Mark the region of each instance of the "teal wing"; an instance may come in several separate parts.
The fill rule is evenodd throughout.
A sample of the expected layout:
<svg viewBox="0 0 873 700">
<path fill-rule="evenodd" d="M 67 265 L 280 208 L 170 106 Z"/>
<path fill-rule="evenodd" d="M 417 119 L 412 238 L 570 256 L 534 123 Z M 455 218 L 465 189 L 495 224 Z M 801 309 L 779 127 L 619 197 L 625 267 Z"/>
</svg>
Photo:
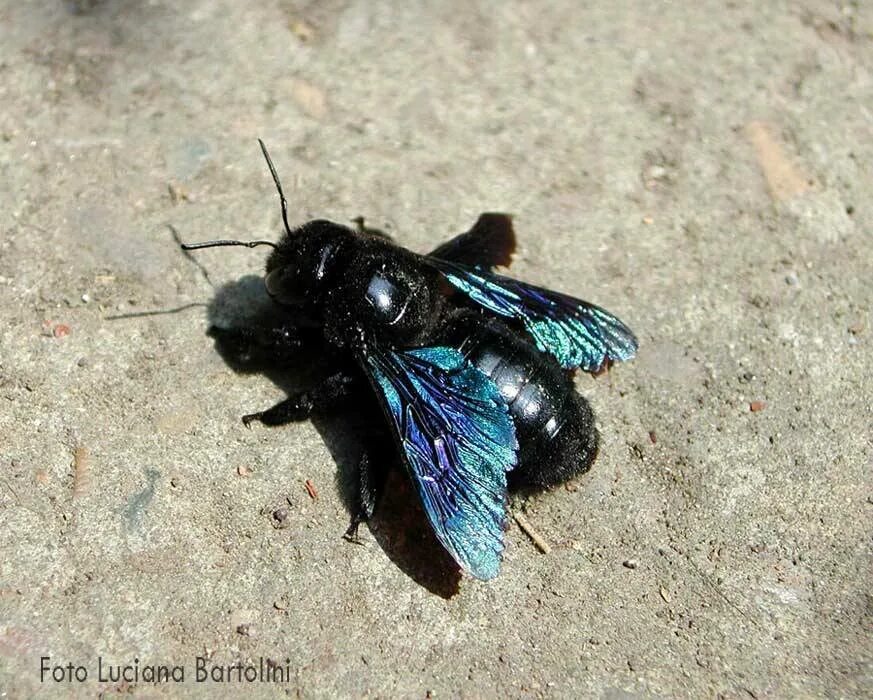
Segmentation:
<svg viewBox="0 0 873 700">
<path fill-rule="evenodd" d="M 608 362 L 631 360 L 637 351 L 638 342 L 632 331 L 614 315 L 602 308 L 575 298 L 500 275 L 442 260 L 428 258 L 428 262 L 441 271 L 448 281 L 480 306 L 496 314 L 519 320 L 534 340 L 539 349 L 554 356 L 565 369 L 581 368 L 589 372 L 599 372 Z"/>
<path fill-rule="evenodd" d="M 449 347 L 432 347 L 405 351 L 371 350 L 361 361 L 371 378 L 389 418 L 406 467 L 414 483 L 430 523 L 438 539 L 463 569 L 483 580 L 494 578 L 499 570 L 507 508 L 506 472 L 516 466 L 518 445 L 507 405 L 490 379 L 467 362 L 461 353 Z"/>
</svg>

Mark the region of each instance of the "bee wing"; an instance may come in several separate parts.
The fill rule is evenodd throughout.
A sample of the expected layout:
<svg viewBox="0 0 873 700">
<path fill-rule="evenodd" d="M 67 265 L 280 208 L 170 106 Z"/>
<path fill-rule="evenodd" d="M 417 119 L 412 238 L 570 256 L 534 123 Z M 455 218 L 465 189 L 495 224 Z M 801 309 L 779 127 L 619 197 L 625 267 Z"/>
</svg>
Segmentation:
<svg viewBox="0 0 873 700">
<path fill-rule="evenodd" d="M 554 356 L 565 369 L 581 368 L 589 372 L 598 372 L 607 362 L 628 360 L 634 356 L 638 347 L 638 341 L 630 329 L 614 315 L 597 306 L 569 296 L 492 273 L 441 260 L 431 259 L 430 264 L 439 269 L 450 283 L 479 305 L 496 314 L 521 321 L 539 349 Z"/>
<path fill-rule="evenodd" d="M 464 570 L 483 580 L 493 578 L 499 571 L 507 506 L 507 472 L 516 466 L 518 446 L 514 427 L 505 402 L 494 384 L 480 371 L 468 363 L 460 352 L 448 347 L 430 347 L 404 351 L 374 349 L 359 358 L 376 389 L 428 518 L 437 538 Z"/>
<path fill-rule="evenodd" d="M 489 270 L 497 265 L 509 266 L 516 247 L 516 243 L 511 216 L 499 213 L 482 213 L 470 230 L 457 236 L 442 244 L 432 251 L 428 256 L 448 261 Z"/>
</svg>

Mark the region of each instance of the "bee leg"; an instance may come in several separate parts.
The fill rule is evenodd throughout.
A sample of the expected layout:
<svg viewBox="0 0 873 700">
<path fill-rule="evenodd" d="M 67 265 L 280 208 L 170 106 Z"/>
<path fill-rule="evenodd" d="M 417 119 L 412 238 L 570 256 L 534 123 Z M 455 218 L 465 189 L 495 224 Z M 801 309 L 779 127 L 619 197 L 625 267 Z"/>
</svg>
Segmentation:
<svg viewBox="0 0 873 700">
<path fill-rule="evenodd" d="M 243 424 L 248 428 L 253 421 L 258 421 L 269 426 L 278 426 L 293 422 L 307 419 L 313 413 L 325 411 L 335 407 L 349 397 L 352 392 L 355 381 L 354 377 L 343 372 L 338 372 L 324 380 L 320 385 L 312 389 L 294 394 L 265 411 L 248 414 L 242 417 Z"/>
<path fill-rule="evenodd" d="M 274 363 L 278 360 L 292 357 L 309 343 L 294 325 L 240 327 L 236 328 L 224 328 L 213 325 L 208 329 L 208 335 L 215 339 L 221 351 L 238 361 L 246 364 L 267 362 Z"/>
<path fill-rule="evenodd" d="M 357 469 L 358 487 L 355 509 L 350 524 L 343 537 L 348 541 L 357 544 L 361 543 L 358 533 L 360 524 L 372 518 L 385 483 L 387 475 L 384 468 L 374 467 L 369 453 L 365 452 L 361 458 Z"/>
<path fill-rule="evenodd" d="M 365 223 L 365 218 L 362 216 L 358 216 L 351 220 L 355 225 L 356 232 L 360 235 L 370 235 L 379 237 L 388 240 L 392 240 L 391 236 L 382 230 L 366 226 Z"/>
</svg>

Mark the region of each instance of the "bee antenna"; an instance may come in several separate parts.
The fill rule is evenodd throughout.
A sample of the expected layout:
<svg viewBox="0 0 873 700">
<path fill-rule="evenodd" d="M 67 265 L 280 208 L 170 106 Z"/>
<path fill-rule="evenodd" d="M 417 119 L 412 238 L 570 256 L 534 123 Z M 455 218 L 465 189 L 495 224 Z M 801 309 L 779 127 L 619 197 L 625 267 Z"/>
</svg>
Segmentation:
<svg viewBox="0 0 873 700">
<path fill-rule="evenodd" d="M 292 232 L 288 222 L 287 213 L 287 202 L 276 170 L 263 141 L 259 137 L 258 141 L 269 168 L 271 174 L 280 197 L 282 217 L 286 233 L 290 236 Z"/>
<path fill-rule="evenodd" d="M 181 243 L 181 248 L 186 251 L 212 247 L 229 246 L 240 246 L 252 248 L 262 245 L 267 245 L 276 248 L 278 247 L 274 242 L 264 240 L 248 241 L 226 240 L 216 240 L 196 243 Z"/>
</svg>

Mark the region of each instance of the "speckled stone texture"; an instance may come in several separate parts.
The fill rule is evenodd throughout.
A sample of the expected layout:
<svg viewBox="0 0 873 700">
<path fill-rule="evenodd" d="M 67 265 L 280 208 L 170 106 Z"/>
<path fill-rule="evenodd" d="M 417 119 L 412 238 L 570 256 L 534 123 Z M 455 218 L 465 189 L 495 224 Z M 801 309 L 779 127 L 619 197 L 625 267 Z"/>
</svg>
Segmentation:
<svg viewBox="0 0 873 700">
<path fill-rule="evenodd" d="M 101 692 L 147 697 L 301 697 L 671 698 L 869 697 L 873 692 L 870 596 L 873 445 L 870 385 L 873 281 L 873 3 L 824 1 L 447 2 L 156 0 L 0 1 L 0 696 L 92 697 Z M 605 305 L 630 324 L 642 342 L 637 360 L 576 384 L 595 409 L 603 445 L 590 473 L 561 489 L 513 502 L 552 549 L 543 555 L 513 521 L 500 576 L 491 582 L 439 579 L 448 563 L 422 525 L 406 480 L 394 478 L 384 514 L 355 546 L 341 539 L 349 518 L 344 477 L 357 458 L 355 414 L 276 429 L 242 427 L 240 416 L 278 401 L 291 384 L 285 376 L 234 371 L 205 334 L 210 320 L 233 323 L 262 303 L 263 249 L 217 249 L 196 254 L 201 270 L 179 252 L 167 223 L 185 240 L 276 237 L 281 229 L 278 203 L 255 138 L 265 138 L 284 182 L 294 223 L 321 216 L 343 222 L 360 215 L 419 252 L 470 226 L 482 210 L 513 213 L 520 243 L 511 274 Z M 102 664 L 183 665 L 185 683 L 99 680 Z M 39 681 L 42 656 L 84 667 L 87 681 Z M 282 668 L 285 682 L 244 681 L 230 668 Z M 224 682 L 196 682 L 196 658 L 225 669 Z"/>
</svg>

